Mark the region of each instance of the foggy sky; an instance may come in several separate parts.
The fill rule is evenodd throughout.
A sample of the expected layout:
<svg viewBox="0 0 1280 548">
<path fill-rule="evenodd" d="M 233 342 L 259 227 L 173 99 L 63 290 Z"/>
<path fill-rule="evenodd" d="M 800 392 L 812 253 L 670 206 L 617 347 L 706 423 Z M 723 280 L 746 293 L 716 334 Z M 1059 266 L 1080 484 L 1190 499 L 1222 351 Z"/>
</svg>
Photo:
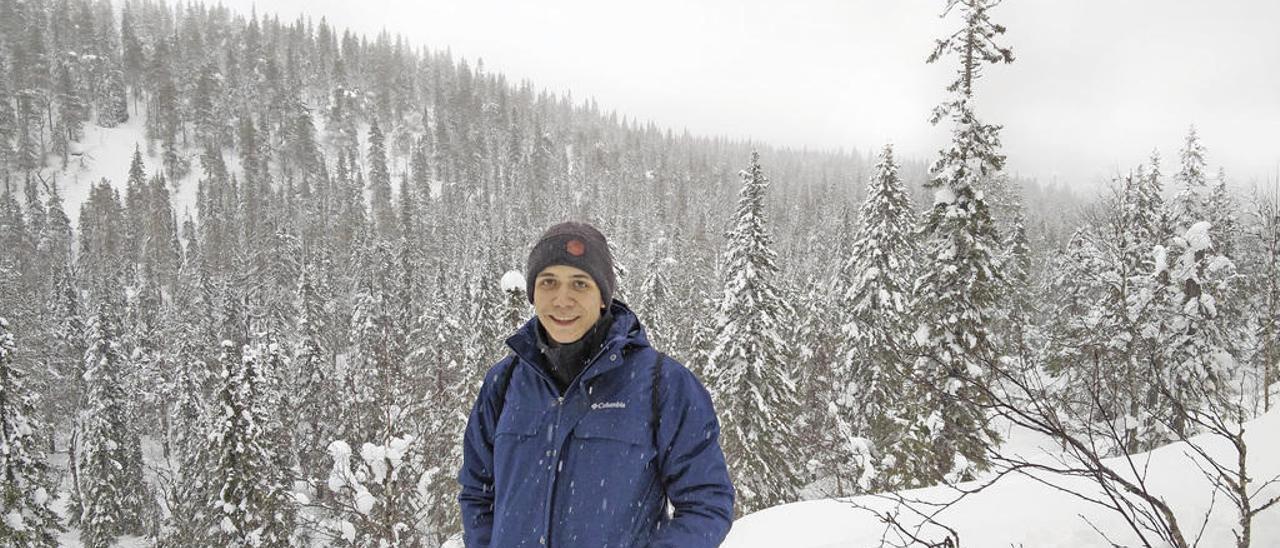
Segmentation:
<svg viewBox="0 0 1280 548">
<path fill-rule="evenodd" d="M 924 64 L 934 40 L 956 26 L 955 18 L 940 19 L 942 0 L 539 0 L 363 0 L 221 0 L 239 12 L 277 13 L 287 23 L 301 14 L 372 36 L 382 30 L 405 35 L 416 46 L 451 50 L 456 58 L 483 59 L 487 70 L 581 99 L 594 96 L 602 109 L 697 134 L 748 138 L 782 146 L 872 151 L 892 141 L 901 155 L 930 159 L 949 136 L 947 128 L 928 125 L 928 111 L 942 99 L 955 63 Z M 1087 190 L 1146 159 L 1154 148 L 1162 153 L 1165 174 L 1175 171 L 1176 154 L 1190 124 L 1198 127 L 1212 170 L 1224 165 L 1232 182 L 1242 187 L 1275 179 L 1280 158 L 1280 2 L 1271 0 L 1008 0 L 992 12 L 993 20 L 1009 28 L 1003 42 L 1015 50 L 1014 64 L 987 68 L 976 88 L 981 119 L 1001 124 L 1010 171 Z"/>
</svg>

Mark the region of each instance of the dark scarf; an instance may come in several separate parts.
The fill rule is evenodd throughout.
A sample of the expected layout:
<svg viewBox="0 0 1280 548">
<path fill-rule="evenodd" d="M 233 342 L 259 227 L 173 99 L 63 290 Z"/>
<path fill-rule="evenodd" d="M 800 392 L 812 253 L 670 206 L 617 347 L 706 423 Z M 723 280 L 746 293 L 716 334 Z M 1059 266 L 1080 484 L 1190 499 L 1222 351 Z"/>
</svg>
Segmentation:
<svg viewBox="0 0 1280 548">
<path fill-rule="evenodd" d="M 578 340 L 570 343 L 559 344 L 549 337 L 540 322 L 537 326 L 538 345 L 544 359 L 543 366 L 552 377 L 562 393 L 585 368 L 590 360 L 598 353 L 613 321 L 612 313 L 606 310 L 591 329 Z"/>
</svg>

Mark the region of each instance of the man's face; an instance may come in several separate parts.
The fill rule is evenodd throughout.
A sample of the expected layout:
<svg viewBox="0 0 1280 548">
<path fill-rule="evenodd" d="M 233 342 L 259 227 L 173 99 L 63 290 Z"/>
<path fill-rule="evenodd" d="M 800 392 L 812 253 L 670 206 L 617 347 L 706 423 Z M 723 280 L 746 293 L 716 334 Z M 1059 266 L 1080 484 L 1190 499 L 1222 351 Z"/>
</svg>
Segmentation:
<svg viewBox="0 0 1280 548">
<path fill-rule="evenodd" d="M 563 344 L 575 342 L 584 336 L 600 318 L 603 306 L 601 292 L 589 274 L 580 269 L 565 265 L 552 265 L 541 271 L 535 279 L 533 302 L 540 323 L 555 342 Z"/>
</svg>

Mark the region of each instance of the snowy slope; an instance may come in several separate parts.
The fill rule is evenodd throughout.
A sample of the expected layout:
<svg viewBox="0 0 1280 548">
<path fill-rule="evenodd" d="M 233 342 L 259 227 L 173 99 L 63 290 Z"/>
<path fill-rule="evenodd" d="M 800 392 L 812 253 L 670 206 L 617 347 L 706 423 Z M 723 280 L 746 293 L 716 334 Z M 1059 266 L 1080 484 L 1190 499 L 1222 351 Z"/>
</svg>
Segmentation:
<svg viewBox="0 0 1280 548">
<path fill-rule="evenodd" d="M 56 179 L 64 200 L 64 208 L 74 227 L 78 225 L 80 207 L 87 199 L 92 186 L 105 177 L 123 198 L 131 159 L 136 146 L 141 148 L 148 178 L 161 171 L 162 167 L 158 144 L 155 155 L 148 155 L 145 128 L 145 116 L 131 111 L 131 120 L 115 128 L 103 128 L 91 123 L 86 123 L 84 138 L 72 145 L 73 154 L 66 168 L 62 170 L 60 157 L 51 156 L 46 160 L 49 166 L 41 171 L 41 177 L 50 182 Z M 200 161 L 194 150 L 185 150 L 191 165 L 188 175 L 176 182 L 169 181 L 172 205 L 180 226 L 187 210 L 194 218 L 198 178 L 203 174 Z M 238 158 L 224 154 L 224 159 L 232 173 L 238 172 Z"/>
<path fill-rule="evenodd" d="M 1117 514 L 1023 476 L 1008 476 L 984 492 L 969 497 L 938 515 L 939 521 L 959 531 L 960 547 L 1105 547 L 1112 546 L 1085 521 L 1085 517 L 1120 545 L 1141 545 Z M 886 527 L 868 511 L 852 507 L 851 502 L 886 511 L 894 504 L 873 496 L 850 499 L 801 502 L 767 509 L 737 520 L 723 548 L 848 548 L 879 547 Z M 1211 504 L 1211 487 L 1182 448 L 1177 443 L 1145 454 L 1137 462 L 1150 458 L 1150 484 L 1154 493 L 1168 500 L 1187 536 L 1193 538 Z M 1280 474 L 1280 408 L 1247 424 L 1248 462 L 1255 488 Z M 1233 505 L 1219 494 L 1204 533 L 1200 547 L 1236 546 L 1232 531 L 1237 519 Z M 1280 507 L 1274 507 L 1254 519 L 1252 547 L 1280 547 Z M 1219 461 L 1234 462 L 1234 451 L 1220 439 L 1200 440 Z M 906 496 L 931 500 L 951 500 L 955 492 L 938 487 L 902 493 Z M 1087 490 L 1088 481 L 1046 476 L 1059 484 Z M 1263 492 L 1270 496 L 1280 495 L 1280 484 L 1272 484 Z M 918 523 L 905 511 L 900 519 L 903 523 Z M 935 541 L 944 537 L 934 529 Z M 1121 463 L 1114 459 L 1108 465 L 1117 466 Z"/>
</svg>

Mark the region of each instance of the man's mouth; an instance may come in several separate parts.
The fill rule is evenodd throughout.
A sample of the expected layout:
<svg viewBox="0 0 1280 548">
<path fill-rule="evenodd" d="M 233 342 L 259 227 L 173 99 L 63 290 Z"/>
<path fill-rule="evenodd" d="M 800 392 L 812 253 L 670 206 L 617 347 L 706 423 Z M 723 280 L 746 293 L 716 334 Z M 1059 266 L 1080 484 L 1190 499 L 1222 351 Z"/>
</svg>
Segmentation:
<svg viewBox="0 0 1280 548">
<path fill-rule="evenodd" d="M 557 325 L 563 326 L 567 326 L 571 325 L 578 320 L 581 316 L 575 316 L 567 318 L 562 318 L 555 316 L 549 316 L 552 321 Z"/>
</svg>

